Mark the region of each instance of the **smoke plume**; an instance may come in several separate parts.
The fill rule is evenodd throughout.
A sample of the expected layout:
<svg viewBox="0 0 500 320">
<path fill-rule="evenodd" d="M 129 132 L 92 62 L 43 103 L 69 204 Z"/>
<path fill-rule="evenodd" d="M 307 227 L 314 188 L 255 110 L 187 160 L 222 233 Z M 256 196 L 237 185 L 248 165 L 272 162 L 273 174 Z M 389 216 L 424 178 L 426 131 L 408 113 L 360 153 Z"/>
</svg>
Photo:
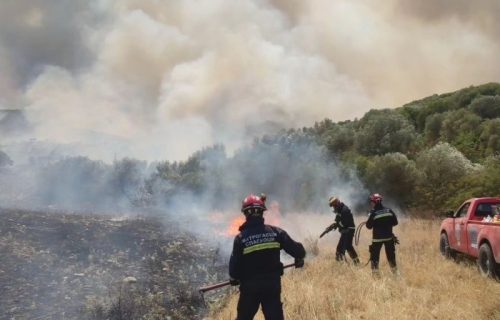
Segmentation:
<svg viewBox="0 0 500 320">
<path fill-rule="evenodd" d="M 497 1 L 427 1 L 417 4 L 412 1 L 302 1 L 260 0 L 237 2 L 225 0 L 205 1 L 53 1 L 23 1 L 2 1 L 0 8 L 0 109 L 22 109 L 33 128 L 31 138 L 74 146 L 83 154 L 106 160 L 128 156 L 144 159 L 182 159 L 204 146 L 221 143 L 234 150 L 257 135 L 284 127 L 309 125 L 326 117 L 336 121 L 358 117 L 373 107 L 397 106 L 412 99 L 469 85 L 499 80 L 499 11 Z M 3 137 L 0 143 L 7 144 L 13 137 Z"/>
</svg>

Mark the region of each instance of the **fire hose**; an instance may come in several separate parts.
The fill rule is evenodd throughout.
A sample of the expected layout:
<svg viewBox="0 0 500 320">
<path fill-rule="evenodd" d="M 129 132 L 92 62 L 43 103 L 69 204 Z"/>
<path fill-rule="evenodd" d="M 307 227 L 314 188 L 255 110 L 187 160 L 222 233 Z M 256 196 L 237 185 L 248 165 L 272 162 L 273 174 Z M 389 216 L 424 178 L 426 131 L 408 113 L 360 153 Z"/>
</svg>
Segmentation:
<svg viewBox="0 0 500 320">
<path fill-rule="evenodd" d="M 361 223 L 360 223 L 357 228 L 356 228 L 354 237 L 355 239 L 355 245 L 358 246 L 361 232 L 362 227 L 365 225 L 366 225 L 366 221 Z M 393 233 L 393 240 L 395 245 L 396 245 L 400 244 L 399 240 Z"/>
<path fill-rule="evenodd" d="M 357 228 L 356 228 L 354 237 L 355 239 L 355 245 L 358 246 L 361 232 L 362 227 L 366 224 L 366 220 L 365 222 L 360 223 Z"/>
<path fill-rule="evenodd" d="M 203 287 L 199 288 L 199 294 L 200 292 L 203 296 L 203 293 L 213 290 L 230 285 L 230 281 L 229 280 L 227 281 L 216 284 Z M 283 268 L 284 269 L 289 268 L 295 266 L 295 263 L 289 263 L 291 264 L 284 265 Z"/>
<path fill-rule="evenodd" d="M 355 239 L 355 245 L 358 246 L 360 238 L 361 230 L 366 224 L 366 220 L 365 222 L 360 223 L 357 228 L 356 228 L 354 237 Z M 398 238 L 393 234 L 393 240 L 395 245 L 396 245 L 400 243 Z M 369 264 L 371 260 L 368 260 L 366 264 L 364 266 L 368 265 L 368 262 Z M 369 249 L 371 255 L 371 246 L 369 246 Z"/>
</svg>

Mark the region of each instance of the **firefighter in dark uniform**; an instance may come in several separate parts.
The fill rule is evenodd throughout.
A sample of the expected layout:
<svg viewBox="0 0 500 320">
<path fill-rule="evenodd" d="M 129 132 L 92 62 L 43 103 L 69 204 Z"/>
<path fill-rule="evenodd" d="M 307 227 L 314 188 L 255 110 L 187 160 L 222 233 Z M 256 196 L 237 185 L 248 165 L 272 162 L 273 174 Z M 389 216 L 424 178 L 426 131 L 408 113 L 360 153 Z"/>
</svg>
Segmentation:
<svg viewBox="0 0 500 320">
<path fill-rule="evenodd" d="M 334 227 L 339 229 L 340 234 L 340 238 L 336 250 L 336 261 L 344 261 L 346 250 L 353 261 L 355 265 L 359 264 L 359 259 L 357 254 L 353 246 L 353 239 L 355 231 L 355 225 L 352 213 L 348 206 L 341 202 L 339 198 L 333 196 L 329 198 L 329 206 L 333 208 L 334 213 L 336 213 Z"/>
<path fill-rule="evenodd" d="M 379 258 L 382 246 L 384 245 L 387 259 L 393 273 L 397 273 L 397 269 L 395 249 L 395 244 L 399 243 L 392 230 L 398 223 L 395 213 L 389 208 L 382 206 L 382 196 L 377 193 L 371 195 L 369 199 L 370 201 L 371 209 L 369 213 L 369 217 L 366 223 L 366 227 L 373 230 L 372 244 L 369 247 L 370 257 L 372 270 L 374 274 L 378 274 Z"/>
<path fill-rule="evenodd" d="M 243 200 L 242 209 L 247 221 L 239 228 L 240 232 L 234 239 L 233 249 L 229 263 L 229 269 L 230 281 L 232 285 L 240 285 L 240 295 L 237 308 L 237 320 L 249 320 L 253 319 L 258 310 L 259 306 L 262 306 L 262 311 L 266 320 L 279 320 L 284 319 L 281 298 L 281 276 L 283 272 L 283 265 L 280 261 L 280 253 L 281 249 L 295 258 L 295 267 L 300 269 L 304 264 L 305 250 L 302 244 L 293 240 L 285 231 L 277 227 L 264 224 L 263 213 L 266 209 L 264 201 L 259 197 L 251 194 Z"/>
</svg>

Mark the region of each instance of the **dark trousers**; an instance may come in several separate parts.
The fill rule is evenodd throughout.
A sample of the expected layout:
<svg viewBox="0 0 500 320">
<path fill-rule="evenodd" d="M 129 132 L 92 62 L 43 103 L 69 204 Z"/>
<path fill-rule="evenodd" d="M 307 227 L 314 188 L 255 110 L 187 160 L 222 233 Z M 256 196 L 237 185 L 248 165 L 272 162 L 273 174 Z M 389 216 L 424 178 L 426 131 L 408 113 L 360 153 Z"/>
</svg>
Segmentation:
<svg viewBox="0 0 500 320">
<path fill-rule="evenodd" d="M 394 240 L 390 240 L 381 242 L 373 242 L 369 247 L 372 270 L 378 270 L 380 252 L 383 244 L 385 246 L 385 250 L 387 259 L 392 270 L 394 271 L 397 267 L 396 263 L 396 259 L 395 248 Z"/>
<path fill-rule="evenodd" d="M 340 261 L 345 259 L 345 252 L 347 251 L 349 255 L 356 265 L 359 261 L 358 256 L 353 246 L 353 239 L 355 231 L 353 229 L 349 229 L 343 232 L 342 232 L 337 246 L 336 253 L 336 258 L 339 262 Z"/>
<path fill-rule="evenodd" d="M 252 320 L 257 312 L 260 306 L 262 306 L 262 311 L 266 320 L 283 320 L 284 318 L 281 300 L 281 288 L 280 277 L 273 279 L 265 283 L 259 281 L 244 283 L 240 284 L 240 294 L 237 309 L 237 316 L 236 320 Z"/>
</svg>

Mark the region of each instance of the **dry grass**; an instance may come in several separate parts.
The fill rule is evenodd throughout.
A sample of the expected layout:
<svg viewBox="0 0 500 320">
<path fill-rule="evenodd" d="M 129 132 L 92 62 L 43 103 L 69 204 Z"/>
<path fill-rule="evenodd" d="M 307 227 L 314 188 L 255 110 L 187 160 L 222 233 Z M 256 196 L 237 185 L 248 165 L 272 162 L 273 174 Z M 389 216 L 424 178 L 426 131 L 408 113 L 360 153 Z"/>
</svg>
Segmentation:
<svg viewBox="0 0 500 320">
<path fill-rule="evenodd" d="M 500 283 L 480 276 L 475 264 L 468 261 L 456 262 L 443 259 L 438 250 L 439 221 L 408 220 L 402 222 L 396 231 L 401 242 L 397 249 L 397 257 L 401 274 L 398 278 L 391 274 L 383 252 L 380 265 L 382 274 L 380 279 L 373 279 L 369 266 L 359 267 L 335 262 L 333 248 L 320 247 L 319 255 L 307 263 L 304 269 L 292 270 L 283 277 L 283 300 L 286 320 L 351 319 L 500 319 Z M 211 319 L 231 320 L 235 318 L 237 294 L 235 294 L 224 309 L 212 311 Z M 363 229 L 362 241 L 357 249 L 363 262 L 368 260 L 368 246 L 370 234 Z M 260 310 L 255 319 L 264 319 Z"/>
</svg>

